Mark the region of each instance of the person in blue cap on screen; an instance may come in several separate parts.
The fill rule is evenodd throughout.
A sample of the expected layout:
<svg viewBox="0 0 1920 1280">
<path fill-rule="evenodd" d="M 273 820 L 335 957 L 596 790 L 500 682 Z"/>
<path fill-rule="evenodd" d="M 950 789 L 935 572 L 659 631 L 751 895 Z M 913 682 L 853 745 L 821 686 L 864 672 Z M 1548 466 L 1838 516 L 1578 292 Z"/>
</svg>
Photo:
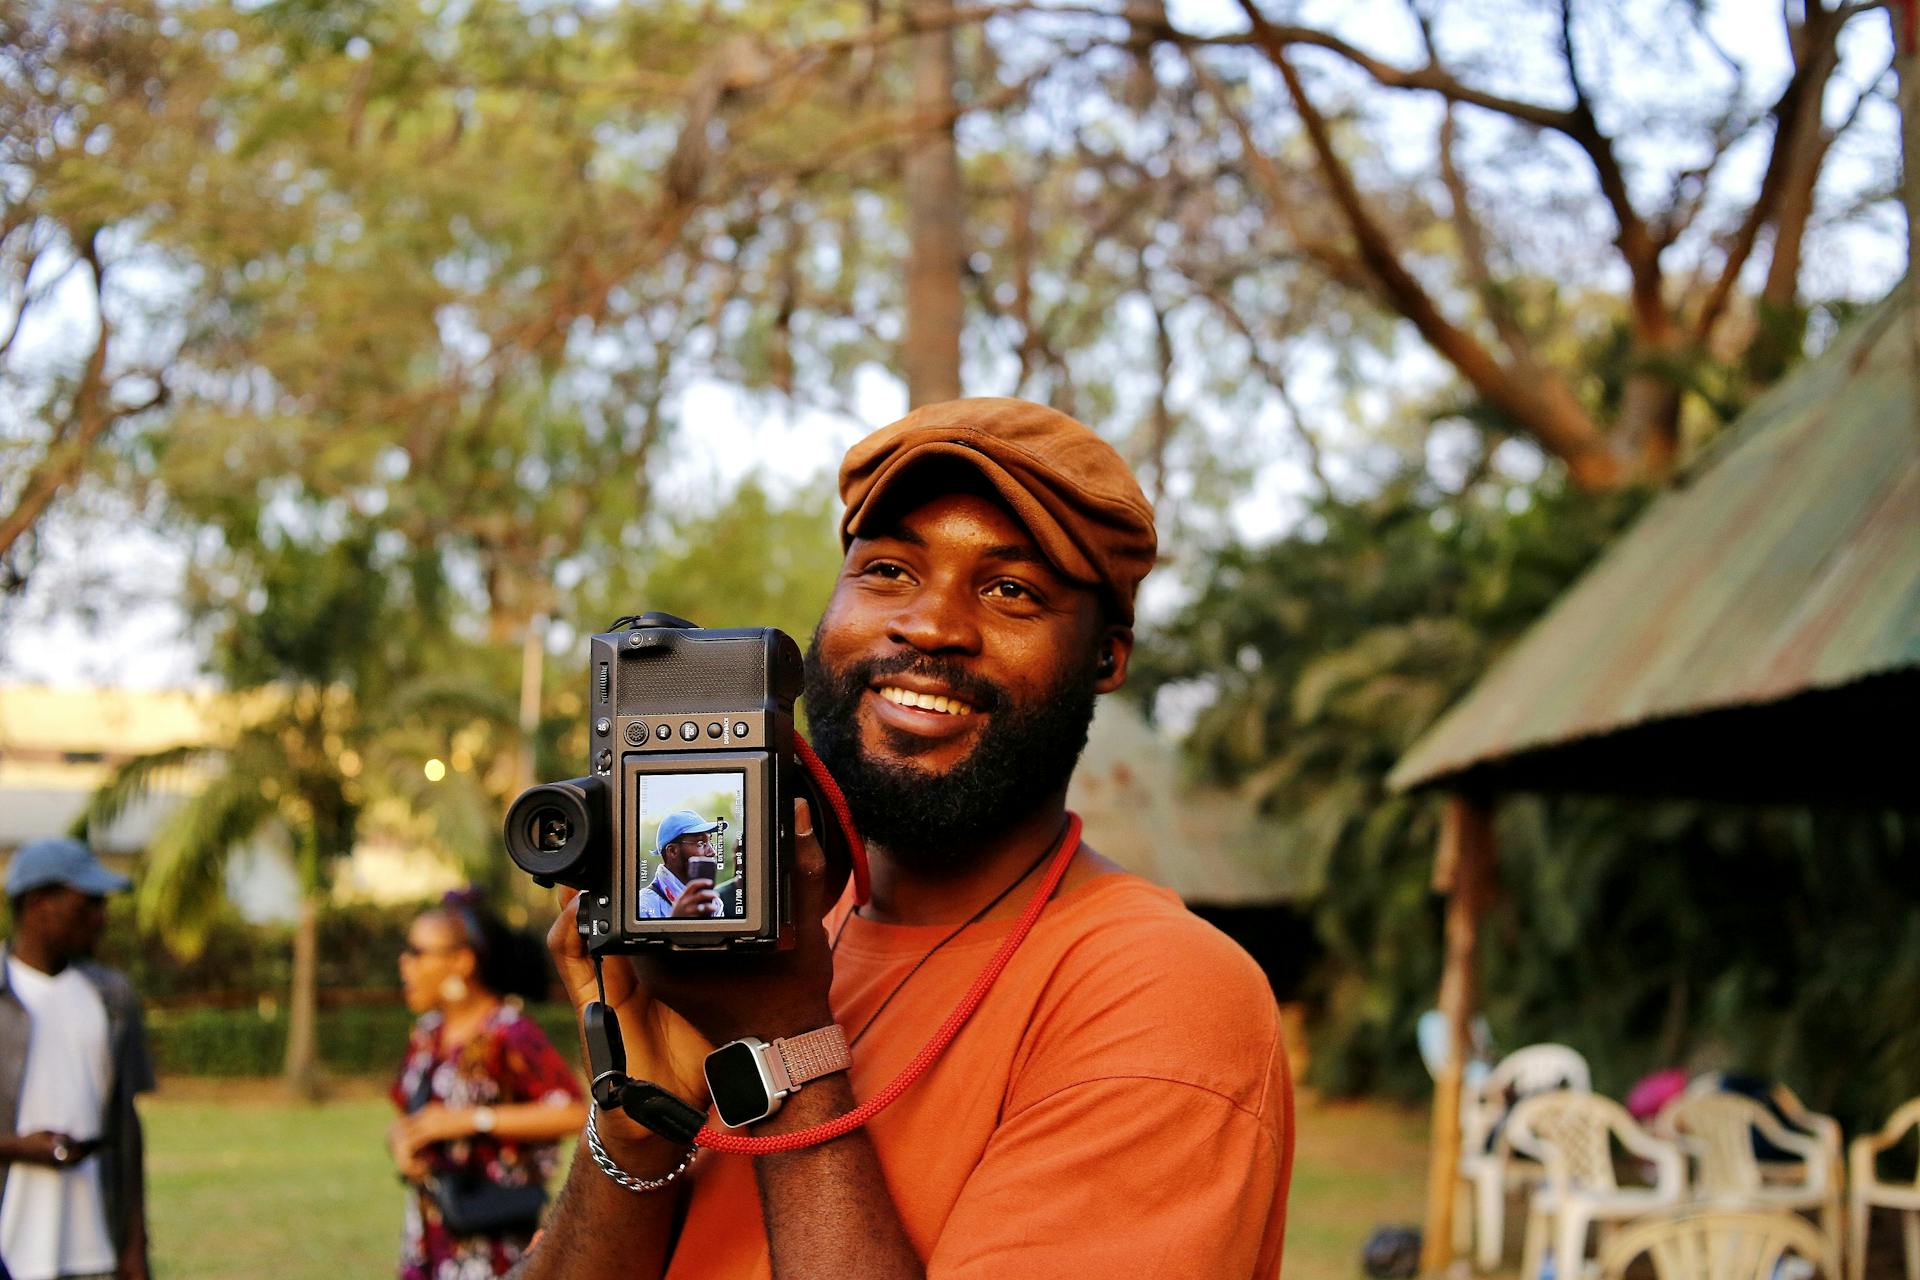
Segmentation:
<svg viewBox="0 0 1920 1280">
<path fill-rule="evenodd" d="M 725 911 L 714 880 L 705 877 L 689 879 L 689 859 L 696 857 L 719 858 L 713 836 L 725 825 L 717 820 L 707 820 L 689 809 L 672 812 L 660 823 L 656 844 L 660 862 L 650 883 L 641 890 L 637 914 L 643 918 L 701 918 L 721 915 Z"/>
<path fill-rule="evenodd" d="M 12 919 L 10 937 L 0 949 L 0 1274 L 21 1280 L 86 1277 L 146 1280 L 148 1269 L 144 1197 L 143 1140 L 133 1097 L 154 1085 L 139 1001 L 128 978 L 91 960 L 105 923 L 105 897 L 129 889 L 128 879 L 110 872 L 79 839 L 57 838 L 29 842 L 14 853 L 4 881 Z"/>
</svg>

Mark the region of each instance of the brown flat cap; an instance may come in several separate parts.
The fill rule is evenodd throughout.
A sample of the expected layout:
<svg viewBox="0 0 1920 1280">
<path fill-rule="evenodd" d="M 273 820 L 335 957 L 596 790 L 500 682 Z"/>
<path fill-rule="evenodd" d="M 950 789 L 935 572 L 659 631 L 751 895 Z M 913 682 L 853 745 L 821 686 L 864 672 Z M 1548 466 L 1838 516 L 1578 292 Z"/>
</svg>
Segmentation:
<svg viewBox="0 0 1920 1280">
<path fill-rule="evenodd" d="M 926 405 L 859 441 L 848 452 L 839 471 L 839 489 L 846 508 L 840 527 L 843 548 L 867 530 L 862 522 L 910 470 L 932 459 L 953 459 L 977 469 L 1009 505 L 1055 568 L 1072 580 L 1105 589 L 1126 624 L 1132 622 L 1136 587 L 1155 562 L 1157 540 L 1151 506 L 1120 454 L 1083 423 L 1045 406 L 1011 398 L 973 397 Z"/>
</svg>

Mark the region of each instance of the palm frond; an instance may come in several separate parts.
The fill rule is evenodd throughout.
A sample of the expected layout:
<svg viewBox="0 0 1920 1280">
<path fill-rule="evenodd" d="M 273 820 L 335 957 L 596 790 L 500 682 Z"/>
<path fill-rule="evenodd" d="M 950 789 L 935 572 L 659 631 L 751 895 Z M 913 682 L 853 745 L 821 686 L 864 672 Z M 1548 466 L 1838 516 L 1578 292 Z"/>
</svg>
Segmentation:
<svg viewBox="0 0 1920 1280">
<path fill-rule="evenodd" d="M 70 826 L 69 834 L 87 841 L 101 836 L 134 805 L 146 799 L 160 782 L 184 772 L 194 762 L 219 753 L 218 749 L 200 745 L 182 745 L 135 757 L 118 766 L 107 780 L 91 794 L 86 805 Z"/>
<path fill-rule="evenodd" d="M 497 889 L 506 884 L 511 868 L 504 851 L 501 823 L 503 815 L 500 805 L 473 773 L 455 773 L 437 788 L 440 792 L 434 805 L 440 842 L 459 862 L 464 877 L 471 883 Z"/>
<path fill-rule="evenodd" d="M 139 886 L 135 907 L 143 928 L 157 929 L 170 947 L 188 957 L 198 953 L 224 899 L 225 872 L 231 856 L 261 830 L 277 811 L 263 792 L 259 777 L 248 771 L 230 771 L 210 781 L 204 791 L 184 802 L 158 831 L 149 849 L 147 867 Z"/>
<path fill-rule="evenodd" d="M 396 722 L 416 714 L 441 718 L 478 719 L 505 726 L 516 724 L 517 708 L 511 700 L 468 679 L 445 676 L 432 676 L 413 680 L 399 688 L 385 702 L 380 719 Z"/>
</svg>

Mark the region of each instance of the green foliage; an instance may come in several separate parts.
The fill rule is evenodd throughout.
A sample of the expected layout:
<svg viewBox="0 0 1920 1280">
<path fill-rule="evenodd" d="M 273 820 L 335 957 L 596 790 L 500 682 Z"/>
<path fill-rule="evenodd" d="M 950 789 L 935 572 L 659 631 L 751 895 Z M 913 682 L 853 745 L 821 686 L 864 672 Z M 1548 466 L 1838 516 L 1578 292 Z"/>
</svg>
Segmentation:
<svg viewBox="0 0 1920 1280">
<path fill-rule="evenodd" d="M 631 564 L 620 566 L 604 580 L 583 586 L 575 628 L 584 634 L 600 630 L 616 617 L 648 611 L 670 612 L 708 627 L 778 626 L 805 648 L 840 567 L 841 556 L 834 528 L 837 500 L 832 489 L 819 481 L 781 501 L 771 496 L 763 482 L 751 477 L 710 504 L 676 512 L 660 521 L 663 530 Z M 577 695 L 554 699 L 558 712 L 543 723 L 537 765 L 541 777 L 564 777 L 579 773 L 587 756 L 586 724 Z M 584 688 L 584 644 L 572 659 L 549 664 L 549 685 L 575 691 Z"/>
<path fill-rule="evenodd" d="M 1484 486 L 1461 498 L 1400 482 L 1370 500 L 1319 505 L 1301 534 L 1260 548 L 1226 547 L 1210 557 L 1196 597 L 1135 656 L 1145 691 L 1199 679 L 1212 695 L 1187 741 L 1192 765 L 1209 779 L 1243 788 L 1286 833 L 1296 882 L 1314 886 L 1308 905 L 1324 956 L 1311 990 L 1316 1004 L 1314 1079 L 1329 1091 L 1418 1093 L 1427 1083 L 1414 1049 L 1413 1023 L 1436 999 L 1441 907 L 1429 884 L 1438 829 L 1438 800 L 1391 793 L 1384 779 L 1399 756 L 1565 588 L 1638 507 L 1637 495 L 1596 498 L 1551 485 L 1532 490 Z M 1920 972 L 1920 870 L 1912 825 L 1888 818 L 1594 799 L 1512 799 L 1501 806 L 1502 899 L 1483 927 L 1486 1006 L 1499 1044 L 1565 1040 L 1593 1059 L 1600 1086 L 1620 1092 L 1649 1069 L 1686 1062 L 1779 1075 L 1814 1103 L 1856 1120 L 1880 1114 L 1920 1086 L 1910 1017 Z"/>
<path fill-rule="evenodd" d="M 157 1070 L 174 1076 L 263 1077 L 279 1072 L 286 1053 L 288 1021 L 284 1011 L 274 1008 L 153 1010 L 148 1015 L 151 1045 Z M 340 1075 L 384 1075 L 398 1069 L 415 1018 L 399 1004 L 353 1005 L 322 1010 L 318 1019 L 321 1066 Z M 532 1005 L 528 1011 L 568 1060 L 577 1060 L 578 1030 L 570 1005 Z"/>
<path fill-rule="evenodd" d="M 1176 680 L 1204 680 L 1212 696 L 1188 739 L 1190 759 L 1207 780 L 1243 788 L 1288 834 L 1295 882 L 1314 886 L 1313 920 L 1324 954 L 1317 982 L 1319 1021 L 1313 1067 L 1318 1083 L 1338 1093 L 1410 1085 L 1411 1022 L 1431 1003 L 1438 980 L 1438 916 L 1427 885 L 1437 826 L 1432 802 L 1392 793 L 1384 781 L 1394 762 L 1507 642 L 1572 579 L 1636 505 L 1634 498 L 1594 498 L 1560 486 L 1529 492 L 1491 488 L 1472 497 L 1450 499 L 1403 480 L 1364 502 L 1321 502 L 1301 535 L 1260 548 L 1229 546 L 1211 556 L 1202 588 L 1171 624 L 1139 648 L 1134 667 L 1146 695 Z"/>
<path fill-rule="evenodd" d="M 1500 823 L 1502 898 L 1483 927 L 1486 1005 L 1498 1038 L 1508 1046 L 1551 1036 L 1574 1044 L 1594 1058 L 1598 1086 L 1620 1094 L 1647 1070 L 1683 1062 L 1780 1078 L 1854 1130 L 1877 1125 L 1898 1104 L 1920 1091 L 1920 1035 L 1911 1016 L 1920 993 L 1920 834 L 1910 815 L 1563 798 L 1509 800 Z"/>
<path fill-rule="evenodd" d="M 750 477 L 729 494 L 720 494 L 710 506 L 677 513 L 666 536 L 652 546 L 630 597 L 648 609 L 675 613 L 709 627 L 778 626 L 805 645 L 842 561 L 834 530 L 838 504 L 831 486 L 818 481 L 782 501 L 769 494 L 765 481 Z M 619 603 L 608 599 L 603 609 Z"/>
<path fill-rule="evenodd" d="M 333 541 L 272 539 L 232 547 L 213 572 L 203 572 L 197 609 L 213 622 L 216 663 L 233 688 L 245 690 L 226 741 L 139 757 L 121 766 L 98 791 L 77 823 L 79 831 L 105 826 L 165 775 L 197 762 L 204 781 L 169 817 L 148 848 L 137 891 L 142 920 L 183 950 L 194 950 L 220 909 L 226 864 L 235 851 L 272 832 L 285 836 L 303 895 L 324 894 L 336 862 L 353 850 L 365 808 L 379 793 L 412 786 L 419 757 L 396 754 L 394 733 L 442 701 L 408 693 L 406 683 L 427 661 L 418 611 L 402 609 L 368 536 Z"/>
<path fill-rule="evenodd" d="M 125 971 L 147 1002 L 159 1006 L 244 1005 L 250 1009 L 265 999 L 270 1005 L 283 1001 L 291 980 L 292 923 L 253 924 L 245 920 L 230 906 L 224 906 L 205 929 L 199 949 L 190 954 L 173 951 L 157 937 L 139 932 L 134 905 L 127 897 L 110 899 L 108 926 L 99 952 L 103 962 Z M 357 998 L 399 998 L 397 959 L 410 922 L 428 903 L 328 906 L 317 915 L 318 985 L 322 992 L 353 992 Z"/>
</svg>

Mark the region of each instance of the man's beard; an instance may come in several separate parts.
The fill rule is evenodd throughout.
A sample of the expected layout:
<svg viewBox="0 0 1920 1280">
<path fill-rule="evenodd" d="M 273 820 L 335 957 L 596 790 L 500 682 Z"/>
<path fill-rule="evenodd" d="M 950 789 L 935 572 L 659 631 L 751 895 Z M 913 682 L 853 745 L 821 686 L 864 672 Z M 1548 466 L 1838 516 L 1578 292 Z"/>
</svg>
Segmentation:
<svg viewBox="0 0 1920 1280">
<path fill-rule="evenodd" d="M 969 854 L 1063 790 L 1086 743 L 1096 695 L 1093 661 L 1065 675 L 1058 685 L 1029 705 L 1017 705 L 1001 688 L 971 675 L 954 663 L 915 654 L 853 664 L 833 672 L 821 661 L 817 629 L 806 659 L 804 692 L 811 744 L 842 789 L 862 839 L 882 845 L 896 862 L 916 871 L 935 874 L 965 866 Z M 870 758 L 861 751 L 858 712 L 861 696 L 883 677 L 909 674 L 937 682 L 990 719 L 973 752 L 941 776 L 908 764 Z M 886 725 L 878 730 L 906 755 L 919 740 Z"/>
</svg>

